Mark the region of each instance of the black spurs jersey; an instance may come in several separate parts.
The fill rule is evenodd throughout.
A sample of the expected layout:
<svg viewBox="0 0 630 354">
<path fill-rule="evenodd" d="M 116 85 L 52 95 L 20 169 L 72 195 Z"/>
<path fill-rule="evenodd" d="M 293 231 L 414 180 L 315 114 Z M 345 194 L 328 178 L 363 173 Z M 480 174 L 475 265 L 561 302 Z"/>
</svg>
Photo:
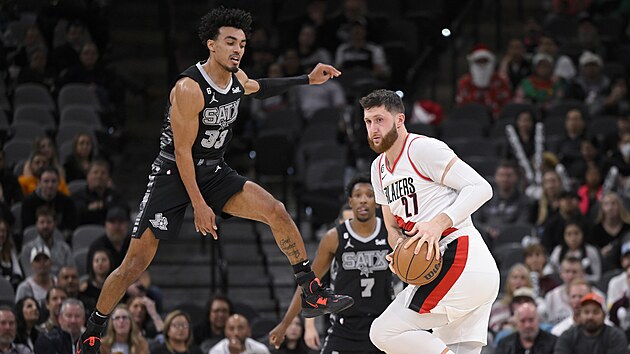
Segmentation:
<svg viewBox="0 0 630 354">
<path fill-rule="evenodd" d="M 221 159 L 232 136 L 232 127 L 237 117 L 240 100 L 244 93 L 244 89 L 234 73 L 225 89 L 221 89 L 214 83 L 201 66 L 204 63 L 200 62 L 191 66 L 179 75 L 178 80 L 184 77 L 189 77 L 198 83 L 203 93 L 205 105 L 198 115 L 199 123 L 198 133 L 192 148 L 193 159 L 205 159 L 210 160 Z M 171 103 L 169 99 L 161 134 L 160 143 L 161 155 L 174 160 L 174 150 L 173 135 L 170 118 Z"/>
<path fill-rule="evenodd" d="M 384 258 L 391 250 L 388 241 L 387 231 L 381 218 L 377 217 L 375 232 L 368 237 L 361 237 L 352 230 L 349 219 L 336 227 L 338 235 L 339 246 L 331 266 L 331 284 L 336 293 L 350 296 L 354 299 L 355 303 L 352 307 L 342 312 L 341 317 L 359 317 L 366 316 L 375 318 L 383 312 L 393 299 L 392 280 L 392 274 L 388 266 L 389 262 Z"/>
</svg>

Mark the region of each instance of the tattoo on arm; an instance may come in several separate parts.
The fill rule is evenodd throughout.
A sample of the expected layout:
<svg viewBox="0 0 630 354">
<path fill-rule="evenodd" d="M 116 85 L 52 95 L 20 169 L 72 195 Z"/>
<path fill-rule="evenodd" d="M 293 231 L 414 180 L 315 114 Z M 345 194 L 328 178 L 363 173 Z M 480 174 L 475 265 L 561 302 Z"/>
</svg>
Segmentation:
<svg viewBox="0 0 630 354">
<path fill-rule="evenodd" d="M 290 258 L 295 258 L 293 259 L 299 260 L 300 253 L 298 249 L 297 248 L 297 244 L 289 238 L 286 238 L 279 241 L 279 245 L 281 250 Z"/>
</svg>

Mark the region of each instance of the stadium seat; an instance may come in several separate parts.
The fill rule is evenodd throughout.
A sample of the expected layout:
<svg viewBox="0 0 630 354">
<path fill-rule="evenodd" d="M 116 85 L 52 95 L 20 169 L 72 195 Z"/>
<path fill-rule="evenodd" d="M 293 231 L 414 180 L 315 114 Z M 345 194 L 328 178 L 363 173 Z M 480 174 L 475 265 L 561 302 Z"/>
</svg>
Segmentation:
<svg viewBox="0 0 630 354">
<path fill-rule="evenodd" d="M 50 93 L 46 87 L 40 84 L 25 83 L 17 86 L 15 90 L 13 105 L 14 110 L 23 105 L 34 104 L 44 106 L 52 112 L 56 111 L 56 105 Z"/>
</svg>

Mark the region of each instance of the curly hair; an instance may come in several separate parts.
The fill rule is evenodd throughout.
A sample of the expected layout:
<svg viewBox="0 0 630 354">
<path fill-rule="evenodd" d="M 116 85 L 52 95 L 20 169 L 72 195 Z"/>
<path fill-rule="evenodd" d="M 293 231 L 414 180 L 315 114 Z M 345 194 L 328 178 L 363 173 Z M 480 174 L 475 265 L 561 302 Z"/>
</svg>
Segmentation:
<svg viewBox="0 0 630 354">
<path fill-rule="evenodd" d="M 204 46 L 209 39 L 216 39 L 219 33 L 219 29 L 222 27 L 233 27 L 243 30 L 248 38 L 251 31 L 252 18 L 250 13 L 239 9 L 228 9 L 222 6 L 214 9 L 202 17 L 198 32 L 199 38 Z"/>
</svg>

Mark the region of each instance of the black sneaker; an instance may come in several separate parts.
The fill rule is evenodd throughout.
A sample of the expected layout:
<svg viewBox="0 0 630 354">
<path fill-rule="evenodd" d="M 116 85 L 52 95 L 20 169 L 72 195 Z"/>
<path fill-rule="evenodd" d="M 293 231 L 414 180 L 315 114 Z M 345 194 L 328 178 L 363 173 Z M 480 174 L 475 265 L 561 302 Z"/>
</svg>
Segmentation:
<svg viewBox="0 0 630 354">
<path fill-rule="evenodd" d="M 335 294 L 329 289 L 322 287 L 319 279 L 316 278 L 310 282 L 308 290 L 303 288 L 302 295 L 302 313 L 304 317 L 311 318 L 330 313 L 338 313 L 350 307 L 354 304 L 353 298 L 349 296 Z"/>
<path fill-rule="evenodd" d="M 77 350 L 76 354 L 100 354 L 101 336 L 105 328 L 105 324 L 103 325 L 98 325 L 93 323 L 89 318 L 87 322 L 86 330 L 80 337 L 77 344 Z"/>
</svg>

